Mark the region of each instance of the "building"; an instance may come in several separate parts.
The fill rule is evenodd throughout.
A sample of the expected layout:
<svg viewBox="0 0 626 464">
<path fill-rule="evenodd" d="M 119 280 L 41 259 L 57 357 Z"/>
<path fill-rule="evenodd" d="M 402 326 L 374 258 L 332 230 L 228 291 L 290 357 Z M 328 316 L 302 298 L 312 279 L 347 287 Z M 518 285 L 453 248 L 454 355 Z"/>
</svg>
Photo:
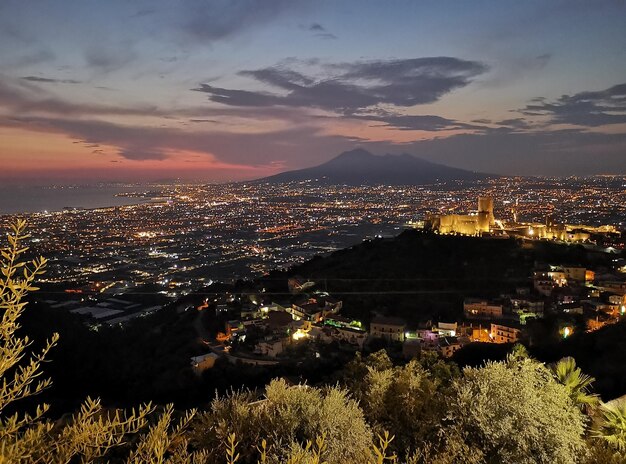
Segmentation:
<svg viewBox="0 0 626 464">
<path fill-rule="evenodd" d="M 458 214 L 440 215 L 433 215 L 428 218 L 425 223 L 425 227 L 443 234 L 453 234 L 476 235 L 490 231 L 496 223 L 493 211 L 493 201 L 492 197 L 478 197 L 477 211 L 473 213 L 462 215 Z"/>
<path fill-rule="evenodd" d="M 582 267 L 577 267 L 571 266 L 565 267 L 565 265 L 562 269 L 565 275 L 565 278 L 569 281 L 574 281 L 580 283 L 585 283 L 587 279 L 587 275 L 586 268 Z"/>
<path fill-rule="evenodd" d="M 481 230 L 488 231 L 490 227 L 495 226 L 495 219 L 493 209 L 493 197 L 478 197 L 478 213 Z"/>
<path fill-rule="evenodd" d="M 472 332 L 470 338 L 470 340 L 474 342 L 479 342 L 486 343 L 492 341 L 491 334 L 490 330 L 483 327 L 480 325 L 476 327 L 472 327 Z"/>
<path fill-rule="evenodd" d="M 377 316 L 371 321 L 370 328 L 370 336 L 374 338 L 381 338 L 389 341 L 402 342 L 404 341 L 406 324 L 404 320 L 394 317 L 389 317 Z"/>
<path fill-rule="evenodd" d="M 349 344 L 354 345 L 360 349 L 362 349 L 365 342 L 367 338 L 367 333 L 363 330 L 355 328 L 347 327 L 331 327 L 331 337 L 336 340 L 345 342 Z"/>
<path fill-rule="evenodd" d="M 204 371 L 213 368 L 215 361 L 220 357 L 216 354 L 211 352 L 200 356 L 195 356 L 191 358 L 191 365 L 194 372 L 199 375 Z"/>
<path fill-rule="evenodd" d="M 438 322 L 437 327 L 432 330 L 437 333 L 439 337 L 456 337 L 458 330 L 458 324 L 455 322 L 450 323 L 442 322 Z"/>
<path fill-rule="evenodd" d="M 455 352 L 461 348 L 461 346 L 457 338 L 458 337 L 440 337 L 438 341 L 438 351 L 443 357 L 448 358 L 452 357 Z"/>
<path fill-rule="evenodd" d="M 503 306 L 500 304 L 491 303 L 486 300 L 469 298 L 464 300 L 463 307 L 464 305 L 464 315 L 468 318 L 484 319 L 493 318 L 497 319 L 502 318 L 503 312 Z"/>
<path fill-rule="evenodd" d="M 287 329 L 293 320 L 292 315 L 286 312 L 278 311 L 271 311 L 268 313 L 267 324 L 270 330 L 275 331 L 282 331 Z"/>
<path fill-rule="evenodd" d="M 500 324 L 496 324 L 492 323 L 491 328 L 490 337 L 493 343 L 514 343 L 519 341 L 521 333 L 519 329 L 509 326 Z"/>
<path fill-rule="evenodd" d="M 324 310 L 319 304 L 316 299 L 312 298 L 313 299 L 305 300 L 304 302 L 294 303 L 287 311 L 291 313 L 295 318 L 309 320 L 309 321 L 320 322 L 324 314 Z"/>
<path fill-rule="evenodd" d="M 276 357 L 283 352 L 284 346 L 284 341 L 281 339 L 270 339 L 272 340 L 262 341 L 257 344 L 255 348 L 255 353 L 272 358 Z"/>
</svg>

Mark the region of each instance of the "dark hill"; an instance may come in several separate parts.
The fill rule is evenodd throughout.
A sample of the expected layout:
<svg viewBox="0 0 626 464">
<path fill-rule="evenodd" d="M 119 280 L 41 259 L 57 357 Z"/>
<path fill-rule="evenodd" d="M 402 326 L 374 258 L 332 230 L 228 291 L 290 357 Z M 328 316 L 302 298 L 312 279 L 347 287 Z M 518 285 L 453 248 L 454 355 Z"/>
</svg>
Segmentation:
<svg viewBox="0 0 626 464">
<path fill-rule="evenodd" d="M 375 185 L 379 184 L 394 185 L 418 185 L 434 183 L 440 181 L 463 180 L 476 180 L 485 179 L 493 176 L 486 174 L 478 173 L 434 163 L 418 158 L 408 154 L 376 156 L 363 149 L 355 149 L 343 153 L 323 164 L 309 168 L 285 172 L 261 179 L 264 182 L 286 182 L 316 180 L 331 184 L 364 185 Z"/>
<path fill-rule="evenodd" d="M 501 292 L 514 290 L 517 285 L 526 284 L 534 258 L 513 239 L 494 239 L 437 235 L 411 230 L 407 230 L 394 239 L 377 239 L 335 252 L 328 256 L 315 258 L 286 272 L 291 275 L 302 275 L 318 282 L 318 287 L 344 300 L 344 307 L 350 315 L 367 321 L 372 310 L 383 311 L 394 316 L 401 316 L 411 323 L 430 319 L 455 320 L 461 315 L 463 298 L 467 296 L 498 296 Z M 270 273 L 271 280 L 284 278 L 284 273 Z"/>
<path fill-rule="evenodd" d="M 343 300 L 345 310 L 351 316 L 367 321 L 371 311 L 380 311 L 405 318 L 410 324 L 429 319 L 447 321 L 455 320 L 462 316 L 462 302 L 465 297 L 497 297 L 503 293 L 514 293 L 517 286 L 527 286 L 535 262 L 577 263 L 586 266 L 593 259 L 595 265 L 602 265 L 601 257 L 589 256 L 583 248 L 538 241 L 524 247 L 517 239 L 485 238 L 433 234 L 414 230 L 407 230 L 395 238 L 370 240 L 324 257 L 316 257 L 287 271 L 270 273 L 270 280 L 263 285 L 269 288 L 275 283 L 271 291 L 282 292 L 286 275 L 301 275 L 317 282 L 319 289 L 326 290 Z"/>
</svg>

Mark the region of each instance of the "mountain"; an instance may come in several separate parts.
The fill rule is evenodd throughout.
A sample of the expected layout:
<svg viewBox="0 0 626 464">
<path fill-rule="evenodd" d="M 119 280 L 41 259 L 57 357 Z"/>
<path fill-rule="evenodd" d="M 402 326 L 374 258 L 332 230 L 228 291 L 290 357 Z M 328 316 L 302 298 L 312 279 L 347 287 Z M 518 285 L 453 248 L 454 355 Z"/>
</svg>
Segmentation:
<svg viewBox="0 0 626 464">
<path fill-rule="evenodd" d="M 316 180 L 330 184 L 365 185 L 385 184 L 390 185 L 419 185 L 433 183 L 439 181 L 462 180 L 476 180 L 489 178 L 494 176 L 451 167 L 427 161 L 408 154 L 376 156 L 363 149 L 356 149 L 342 153 L 333 159 L 325 163 L 314 167 L 285 172 L 258 180 L 277 183 L 297 181 Z"/>
</svg>

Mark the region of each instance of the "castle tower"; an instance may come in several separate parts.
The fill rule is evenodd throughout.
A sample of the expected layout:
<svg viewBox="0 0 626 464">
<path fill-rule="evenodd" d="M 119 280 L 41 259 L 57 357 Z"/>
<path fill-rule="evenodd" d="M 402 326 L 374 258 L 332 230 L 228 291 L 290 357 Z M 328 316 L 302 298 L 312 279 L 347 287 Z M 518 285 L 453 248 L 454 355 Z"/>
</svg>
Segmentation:
<svg viewBox="0 0 626 464">
<path fill-rule="evenodd" d="M 485 216 L 489 227 L 493 226 L 495 223 L 495 218 L 493 212 L 493 197 L 478 197 L 478 213 L 479 217 Z"/>
</svg>

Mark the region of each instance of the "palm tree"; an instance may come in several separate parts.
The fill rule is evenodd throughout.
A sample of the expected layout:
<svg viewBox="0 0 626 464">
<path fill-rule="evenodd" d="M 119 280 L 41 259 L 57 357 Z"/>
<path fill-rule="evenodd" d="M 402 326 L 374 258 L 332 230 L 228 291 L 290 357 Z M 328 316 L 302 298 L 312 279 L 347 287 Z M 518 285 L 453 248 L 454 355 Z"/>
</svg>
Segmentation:
<svg viewBox="0 0 626 464">
<path fill-rule="evenodd" d="M 595 378 L 585 374 L 576 365 L 575 359 L 571 357 L 567 357 L 562 359 L 553 366 L 552 370 L 555 377 L 558 382 L 566 387 L 570 393 L 571 400 L 583 411 L 588 411 L 599 404 L 599 399 L 598 395 L 589 392 L 591 384 L 595 381 Z"/>
<path fill-rule="evenodd" d="M 598 409 L 594 427 L 592 433 L 593 436 L 604 440 L 620 453 L 626 453 L 626 397 L 622 397 L 617 399 L 600 405 Z"/>
</svg>

